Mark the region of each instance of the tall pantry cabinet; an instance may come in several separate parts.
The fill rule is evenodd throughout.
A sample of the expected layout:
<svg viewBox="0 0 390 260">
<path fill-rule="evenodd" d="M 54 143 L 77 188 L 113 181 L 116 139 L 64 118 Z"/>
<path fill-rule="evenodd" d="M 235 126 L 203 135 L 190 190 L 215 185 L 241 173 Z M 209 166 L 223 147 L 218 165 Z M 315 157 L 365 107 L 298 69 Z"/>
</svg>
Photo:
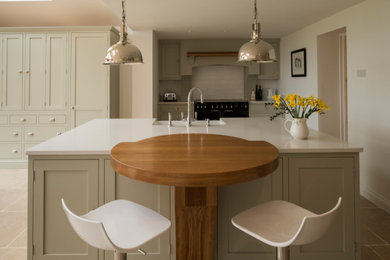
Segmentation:
<svg viewBox="0 0 390 260">
<path fill-rule="evenodd" d="M 30 147 L 82 124 L 95 118 L 114 118 L 119 116 L 119 68 L 102 65 L 108 48 L 119 39 L 118 32 L 112 27 L 43 27 L 41 28 L 0 28 L 0 35 L 0 166 L 5 167 L 18 167 L 26 164 L 24 151 Z"/>
</svg>

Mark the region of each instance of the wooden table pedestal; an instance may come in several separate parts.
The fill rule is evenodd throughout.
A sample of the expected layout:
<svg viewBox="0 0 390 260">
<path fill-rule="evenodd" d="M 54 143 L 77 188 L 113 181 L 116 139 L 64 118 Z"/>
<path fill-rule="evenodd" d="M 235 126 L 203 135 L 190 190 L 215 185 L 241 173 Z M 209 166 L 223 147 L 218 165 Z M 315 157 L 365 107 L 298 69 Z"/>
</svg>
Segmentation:
<svg viewBox="0 0 390 260">
<path fill-rule="evenodd" d="M 176 229 L 176 260 L 194 260 L 196 259 L 209 260 L 214 260 L 214 248 L 215 230 L 217 210 L 217 187 L 175 187 L 175 199 Z"/>
</svg>

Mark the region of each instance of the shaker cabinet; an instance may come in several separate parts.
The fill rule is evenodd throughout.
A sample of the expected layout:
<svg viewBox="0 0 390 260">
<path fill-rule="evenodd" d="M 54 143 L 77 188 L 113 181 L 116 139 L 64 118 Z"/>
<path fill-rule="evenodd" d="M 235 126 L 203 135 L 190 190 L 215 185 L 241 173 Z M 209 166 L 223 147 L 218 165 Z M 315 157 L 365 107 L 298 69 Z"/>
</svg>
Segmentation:
<svg viewBox="0 0 390 260">
<path fill-rule="evenodd" d="M 159 40 L 159 65 L 160 71 L 159 69 L 160 80 L 181 80 L 180 63 L 180 41 L 174 40 Z"/>
<path fill-rule="evenodd" d="M 218 260 L 256 260 L 261 259 L 268 260 L 272 260 L 276 259 L 276 252 L 273 247 L 264 244 L 242 232 L 232 225 L 231 218 L 243 211 L 258 204 L 273 200 L 279 200 L 283 199 L 283 161 L 279 158 L 279 165 L 275 172 L 259 179 L 245 183 L 219 187 L 218 192 Z"/>
<path fill-rule="evenodd" d="M 302 246 L 291 246 L 290 251 L 290 260 L 327 260 L 331 259 L 338 260 L 353 260 L 358 259 L 358 236 L 355 231 L 358 230 L 357 215 L 359 194 L 354 193 L 359 190 L 358 171 L 358 155 L 346 154 L 335 155 L 321 154 L 281 154 L 278 169 L 272 174 L 251 182 L 223 187 L 219 187 L 218 199 L 219 203 L 218 214 L 218 259 L 229 260 L 276 259 L 276 249 L 265 244 L 240 231 L 231 224 L 231 218 L 237 214 L 249 208 L 266 201 L 283 199 L 301 206 L 317 214 L 321 214 L 333 208 L 336 204 L 338 197 L 342 197 L 341 209 L 333 225 L 322 238 L 314 243 Z"/>
<path fill-rule="evenodd" d="M 82 241 L 74 231 L 66 217 L 61 204 L 61 200 L 63 197 L 67 205 L 73 212 L 80 215 L 93 209 L 99 206 L 98 196 L 99 194 L 99 160 L 62 160 L 34 160 L 33 171 L 35 175 L 33 201 L 34 206 L 33 217 L 34 232 L 32 237 L 34 248 L 34 260 L 57 260 L 67 259 L 94 260 L 98 259 L 98 250 Z"/>
<path fill-rule="evenodd" d="M 6 167 L 25 167 L 26 162 L 24 153 L 24 149 L 86 122 L 96 118 L 119 117 L 119 68 L 102 65 L 108 47 L 119 40 L 118 32 L 113 27 L 70 27 L 10 28 L 2 27 L 0 31 L 0 125 L 12 127 L 21 126 L 21 133 L 18 139 L 0 140 L 0 165 Z"/>
<path fill-rule="evenodd" d="M 250 101 L 249 106 L 249 117 L 269 117 L 275 114 L 275 109 L 274 111 L 273 106 L 267 106 L 266 103 L 271 101 Z"/>
<path fill-rule="evenodd" d="M 356 182 L 354 161 L 353 157 L 347 158 L 333 158 L 324 156 L 324 158 L 303 157 L 289 158 L 288 193 L 289 201 L 305 208 L 317 214 L 323 213 L 334 207 L 337 201 L 338 197 L 342 197 L 341 209 L 333 225 L 324 236 L 317 241 L 308 245 L 292 247 L 290 251 L 290 259 L 308 260 L 312 259 L 323 260 L 333 259 L 336 260 L 355 259 L 355 250 L 357 245 L 355 232 L 356 220 L 354 215 L 356 194 L 354 193 Z"/>
<path fill-rule="evenodd" d="M 118 95 L 119 90 L 117 86 L 110 86 L 110 76 L 112 72 L 115 77 L 119 75 L 118 67 L 103 65 L 103 60 L 110 45 L 117 40 L 106 33 L 94 32 L 96 33 L 74 32 L 71 37 L 71 123 L 71 127 L 76 127 L 95 118 L 105 118 L 110 116 L 110 106 L 118 106 L 115 102 L 110 104 L 110 95 Z"/>
<path fill-rule="evenodd" d="M 24 75 L 24 86 L 25 100 L 24 104 L 26 110 L 44 110 L 45 106 L 45 92 L 46 68 L 45 64 L 46 50 L 46 34 L 25 34 L 25 64 L 23 73 Z"/>
<path fill-rule="evenodd" d="M 259 69 L 259 73 L 258 78 L 261 79 L 279 79 L 280 77 L 280 40 L 278 39 L 265 39 L 267 42 L 271 44 L 274 48 L 277 60 L 276 62 L 268 63 L 261 63 Z"/>
<path fill-rule="evenodd" d="M 23 91 L 23 78 L 24 74 L 23 67 L 23 34 L 19 33 L 13 34 L 3 34 L 2 71 L 1 106 L 2 110 L 9 110 L 13 111 L 22 109 Z"/>
<path fill-rule="evenodd" d="M 169 219 L 170 217 L 170 186 L 158 185 L 137 181 L 114 172 L 110 164 L 110 159 L 104 161 L 104 184 L 105 182 L 104 191 L 105 203 L 119 199 L 129 200 L 140 204 L 154 210 Z M 128 253 L 128 259 L 137 260 L 170 260 L 170 232 L 166 232 L 157 238 L 142 246 L 142 249 L 147 252 L 146 256 L 141 254 L 134 249 L 134 252 Z M 106 251 L 104 260 L 113 260 L 113 255 L 112 251 Z"/>
<path fill-rule="evenodd" d="M 67 97 L 69 95 L 67 90 L 68 82 L 68 66 L 67 43 L 67 38 L 65 33 L 48 33 L 46 40 L 46 77 L 45 100 L 45 110 L 65 110 L 68 104 Z"/>
</svg>

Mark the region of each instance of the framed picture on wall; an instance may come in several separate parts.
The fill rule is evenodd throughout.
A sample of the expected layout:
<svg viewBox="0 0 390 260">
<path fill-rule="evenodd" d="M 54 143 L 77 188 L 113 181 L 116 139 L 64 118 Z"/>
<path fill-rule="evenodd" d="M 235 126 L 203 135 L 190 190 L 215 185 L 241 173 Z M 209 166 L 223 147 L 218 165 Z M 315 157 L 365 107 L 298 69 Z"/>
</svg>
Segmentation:
<svg viewBox="0 0 390 260">
<path fill-rule="evenodd" d="M 306 48 L 301 48 L 303 49 L 296 50 L 291 52 L 291 76 L 294 77 L 306 77 L 306 67 L 307 69 L 306 62 Z"/>
</svg>

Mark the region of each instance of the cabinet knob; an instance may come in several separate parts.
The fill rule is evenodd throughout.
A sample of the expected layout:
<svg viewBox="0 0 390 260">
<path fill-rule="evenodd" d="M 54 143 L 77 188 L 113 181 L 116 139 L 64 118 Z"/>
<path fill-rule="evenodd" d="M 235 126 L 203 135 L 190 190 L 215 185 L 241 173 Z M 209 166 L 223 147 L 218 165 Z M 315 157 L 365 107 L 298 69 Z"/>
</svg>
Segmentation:
<svg viewBox="0 0 390 260">
<path fill-rule="evenodd" d="M 76 108 L 73 106 L 70 108 L 73 110 Z"/>
<path fill-rule="evenodd" d="M 13 136 L 18 136 L 19 134 L 17 132 L 13 132 Z"/>
<path fill-rule="evenodd" d="M 57 132 L 56 135 L 58 136 L 62 134 L 61 132 Z"/>
<path fill-rule="evenodd" d="M 22 74 L 24 72 L 20 70 L 20 71 L 17 72 L 20 74 Z"/>
<path fill-rule="evenodd" d="M 21 122 L 25 122 L 26 120 L 26 118 L 21 118 L 20 120 Z"/>
<path fill-rule="evenodd" d="M 55 122 L 55 118 L 53 117 L 51 118 L 49 118 L 50 123 L 51 122 Z"/>
<path fill-rule="evenodd" d="M 30 136 L 34 136 L 34 134 L 35 133 L 31 132 L 26 133 Z"/>
<path fill-rule="evenodd" d="M 26 71 L 24 72 L 28 74 L 31 72 L 28 70 Z"/>
<path fill-rule="evenodd" d="M 18 152 L 18 150 L 14 149 L 11 151 L 13 154 L 17 154 Z"/>
</svg>

